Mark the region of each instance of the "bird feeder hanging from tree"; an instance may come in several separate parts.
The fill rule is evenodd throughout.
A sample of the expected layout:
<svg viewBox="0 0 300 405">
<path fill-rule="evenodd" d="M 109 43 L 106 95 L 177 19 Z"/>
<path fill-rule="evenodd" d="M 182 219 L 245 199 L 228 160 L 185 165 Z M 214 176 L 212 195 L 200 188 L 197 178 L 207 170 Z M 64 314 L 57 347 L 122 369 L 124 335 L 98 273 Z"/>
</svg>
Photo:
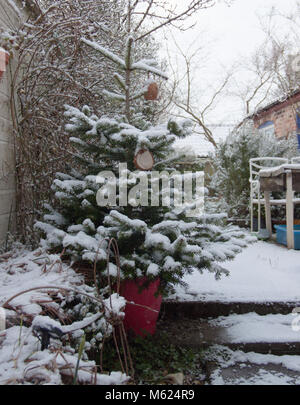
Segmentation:
<svg viewBox="0 0 300 405">
<path fill-rule="evenodd" d="M 8 64 L 10 56 L 8 52 L 2 48 L 0 48 L 0 79 L 1 81 L 4 72 L 5 72 L 7 64 Z"/>
<path fill-rule="evenodd" d="M 152 153 L 148 150 L 144 150 L 142 149 L 135 155 L 134 162 L 135 167 L 139 170 L 147 171 L 152 169 L 154 165 L 154 158 Z"/>
<path fill-rule="evenodd" d="M 148 84 L 148 86 L 147 91 L 144 96 L 147 101 L 150 101 L 157 100 L 158 96 L 158 92 L 159 92 L 158 86 L 156 82 L 153 81 Z"/>
</svg>

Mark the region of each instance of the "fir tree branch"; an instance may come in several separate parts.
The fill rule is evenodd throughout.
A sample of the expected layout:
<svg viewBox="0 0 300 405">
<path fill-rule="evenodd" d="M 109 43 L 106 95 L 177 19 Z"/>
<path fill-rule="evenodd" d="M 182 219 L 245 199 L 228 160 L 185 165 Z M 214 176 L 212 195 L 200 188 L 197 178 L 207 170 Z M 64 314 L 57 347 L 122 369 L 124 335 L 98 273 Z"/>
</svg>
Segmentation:
<svg viewBox="0 0 300 405">
<path fill-rule="evenodd" d="M 119 101 L 125 101 L 126 99 L 127 98 L 123 95 L 116 93 L 105 90 L 104 90 L 101 92 L 112 100 Z"/>
<path fill-rule="evenodd" d="M 160 70 L 146 64 L 141 61 L 134 63 L 131 70 L 141 70 L 143 71 L 152 73 L 165 79 L 168 80 L 168 75 Z"/>
<path fill-rule="evenodd" d="M 94 49 L 100 52 L 101 54 L 120 66 L 122 69 L 126 70 L 126 66 L 124 61 L 116 55 L 100 45 L 95 42 L 87 40 L 88 39 L 82 38 L 81 39 L 82 43 L 83 42 Z"/>
</svg>

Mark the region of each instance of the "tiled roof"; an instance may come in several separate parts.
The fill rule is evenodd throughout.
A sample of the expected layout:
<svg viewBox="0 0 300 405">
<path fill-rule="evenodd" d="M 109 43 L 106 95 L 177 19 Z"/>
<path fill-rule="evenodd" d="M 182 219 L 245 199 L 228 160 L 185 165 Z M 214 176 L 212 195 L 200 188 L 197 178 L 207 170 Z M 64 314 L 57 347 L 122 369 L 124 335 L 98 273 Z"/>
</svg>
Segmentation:
<svg viewBox="0 0 300 405">
<path fill-rule="evenodd" d="M 299 88 L 295 90 L 289 95 L 286 95 L 274 101 L 259 109 L 255 112 L 247 117 L 248 118 L 250 119 L 261 114 L 261 113 L 266 111 L 288 100 L 299 94 L 300 94 L 300 88 Z"/>
</svg>

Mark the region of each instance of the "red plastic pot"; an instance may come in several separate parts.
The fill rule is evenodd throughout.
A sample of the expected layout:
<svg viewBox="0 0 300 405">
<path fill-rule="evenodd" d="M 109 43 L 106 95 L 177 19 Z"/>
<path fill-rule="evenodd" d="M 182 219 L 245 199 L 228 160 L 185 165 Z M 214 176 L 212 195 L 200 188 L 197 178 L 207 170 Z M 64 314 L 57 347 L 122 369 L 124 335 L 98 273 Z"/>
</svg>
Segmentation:
<svg viewBox="0 0 300 405">
<path fill-rule="evenodd" d="M 145 282 L 147 278 L 140 278 L 140 279 L 132 281 L 127 280 L 122 282 L 120 288 L 120 294 L 130 303 L 127 303 L 125 310 L 124 326 L 126 331 L 131 331 L 136 335 L 144 336 L 148 334 L 153 335 L 156 329 L 156 324 L 160 309 L 162 300 L 162 295 L 155 296 L 160 283 L 159 278 L 149 284 L 148 288 L 143 288 L 141 292 L 139 289 Z M 156 311 L 154 311 L 140 306 L 145 306 Z M 130 302 L 133 302 L 139 305 L 135 305 Z"/>
</svg>

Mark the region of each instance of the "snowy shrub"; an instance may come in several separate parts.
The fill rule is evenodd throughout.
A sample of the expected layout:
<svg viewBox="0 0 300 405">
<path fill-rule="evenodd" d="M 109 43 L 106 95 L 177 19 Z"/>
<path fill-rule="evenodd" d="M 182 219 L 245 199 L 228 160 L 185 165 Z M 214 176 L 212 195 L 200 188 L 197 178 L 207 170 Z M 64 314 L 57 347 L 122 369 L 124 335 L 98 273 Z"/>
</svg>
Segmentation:
<svg viewBox="0 0 300 405">
<path fill-rule="evenodd" d="M 286 140 L 279 140 L 273 135 L 263 136 L 253 127 L 252 123 L 248 122 L 238 130 L 230 134 L 225 141 L 220 143 L 217 148 L 213 158 L 215 171 L 211 179 L 210 187 L 214 194 L 215 198 L 211 199 L 218 210 L 227 212 L 230 217 L 241 218 L 247 218 L 249 214 L 250 186 L 249 180 L 250 176 L 249 159 L 259 157 L 288 157 L 296 155 L 295 146 L 292 139 Z"/>
<path fill-rule="evenodd" d="M 23 385 L 55 385 L 72 384 L 75 372 L 77 366 L 78 356 L 75 351 L 70 348 L 58 346 L 53 346 L 43 351 L 39 350 L 39 344 L 38 340 L 32 333 L 32 328 L 26 327 L 13 326 L 0 335 L 0 384 L 7 385 L 14 385 L 18 384 Z M 106 374 L 102 374 L 98 373 L 95 361 L 80 360 L 78 366 L 77 383 L 83 385 L 120 385 L 126 383 L 130 378 L 121 372 L 113 372 Z"/>
<path fill-rule="evenodd" d="M 78 358 L 78 350 L 83 336 L 86 336 L 83 354 L 79 364 L 78 379 L 78 384 L 120 384 L 128 380 L 128 376 L 121 373 L 99 374 L 94 360 L 90 360 L 94 353 L 99 353 L 104 339 L 110 338 L 117 319 L 122 320 L 124 316 L 125 299 L 117 294 L 110 296 L 108 289 L 102 289 L 99 296 L 94 287 L 87 286 L 84 282 L 83 276 L 78 274 L 66 264 L 62 262 L 59 255 L 50 255 L 41 250 L 30 252 L 19 248 L 0 256 L 0 305 L 6 309 L 6 331 L 0 331 L 0 384 L 57 384 L 72 383 Z M 103 363 L 103 369 L 108 371 Z M 44 336 L 46 330 L 48 335 Z"/>
</svg>

